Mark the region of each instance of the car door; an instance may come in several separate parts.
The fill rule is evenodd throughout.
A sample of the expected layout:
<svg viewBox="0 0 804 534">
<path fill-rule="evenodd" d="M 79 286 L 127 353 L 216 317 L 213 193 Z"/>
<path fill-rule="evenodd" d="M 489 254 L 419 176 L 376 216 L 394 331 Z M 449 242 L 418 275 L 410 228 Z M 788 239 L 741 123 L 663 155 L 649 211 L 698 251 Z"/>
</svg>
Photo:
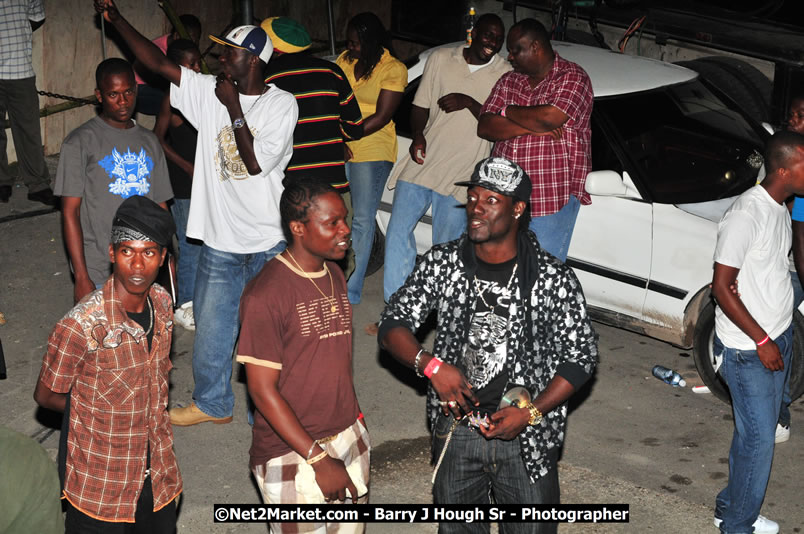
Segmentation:
<svg viewBox="0 0 804 534">
<path fill-rule="evenodd" d="M 651 266 L 653 213 L 651 203 L 644 201 L 618 157 L 611 138 L 601 124 L 599 118 L 593 114 L 592 127 L 592 170 L 587 180 L 587 190 L 591 196 L 592 204 L 581 206 L 568 255 L 567 264 L 572 267 L 581 282 L 588 304 L 597 315 L 604 314 L 612 322 L 618 324 L 631 318 L 640 319 L 646 295 Z"/>
</svg>

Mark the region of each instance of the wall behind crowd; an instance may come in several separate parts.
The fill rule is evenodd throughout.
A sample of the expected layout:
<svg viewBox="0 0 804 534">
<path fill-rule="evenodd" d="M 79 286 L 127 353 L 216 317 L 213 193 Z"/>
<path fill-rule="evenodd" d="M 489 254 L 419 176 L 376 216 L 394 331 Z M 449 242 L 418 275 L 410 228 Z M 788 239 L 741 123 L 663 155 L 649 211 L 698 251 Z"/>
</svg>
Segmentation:
<svg viewBox="0 0 804 534">
<path fill-rule="evenodd" d="M 95 15 L 91 0 L 45 0 L 46 23 L 33 34 L 33 62 L 37 77 L 37 89 L 46 91 L 84 98 L 93 95 L 95 86 L 94 72 L 97 65 L 103 58 L 99 17 Z M 328 34 L 326 2 L 319 0 L 254 0 L 254 17 L 259 20 L 272 16 L 283 15 L 292 17 L 304 24 L 315 41 L 323 47 L 327 46 Z M 202 21 L 203 31 L 200 47 L 203 52 L 211 45 L 208 34 L 220 34 L 232 19 L 234 6 L 240 1 L 199 2 L 195 0 L 173 0 L 176 13 L 193 13 Z M 119 9 L 135 28 L 149 38 L 153 39 L 168 32 L 171 26 L 156 0 L 116 0 Z M 64 136 L 97 113 L 96 106 L 84 106 L 41 118 L 42 140 L 47 155 L 59 153 Z M 390 26 L 390 2 L 377 2 L 373 0 L 345 0 L 333 2 L 336 36 L 336 40 L 344 41 L 344 29 L 350 17 L 362 11 L 372 10 L 380 16 L 386 26 Z M 108 57 L 127 57 L 111 37 L 106 39 Z M 40 96 L 40 108 L 62 104 L 64 100 L 52 97 Z M 10 134 L 9 139 L 9 162 L 17 160 Z M 153 118 L 141 117 L 140 122 L 150 129 L 153 125 Z"/>
</svg>

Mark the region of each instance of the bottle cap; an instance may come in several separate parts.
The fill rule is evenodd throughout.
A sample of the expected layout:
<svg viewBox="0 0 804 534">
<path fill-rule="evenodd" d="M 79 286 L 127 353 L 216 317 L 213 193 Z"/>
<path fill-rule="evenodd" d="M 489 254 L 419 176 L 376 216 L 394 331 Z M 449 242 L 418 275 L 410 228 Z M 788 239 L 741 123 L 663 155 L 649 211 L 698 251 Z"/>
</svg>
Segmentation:
<svg viewBox="0 0 804 534">
<path fill-rule="evenodd" d="M 679 380 L 678 385 L 680 387 L 685 387 L 686 385 L 686 381 L 684 379 L 680 379 L 682 380 Z"/>
</svg>

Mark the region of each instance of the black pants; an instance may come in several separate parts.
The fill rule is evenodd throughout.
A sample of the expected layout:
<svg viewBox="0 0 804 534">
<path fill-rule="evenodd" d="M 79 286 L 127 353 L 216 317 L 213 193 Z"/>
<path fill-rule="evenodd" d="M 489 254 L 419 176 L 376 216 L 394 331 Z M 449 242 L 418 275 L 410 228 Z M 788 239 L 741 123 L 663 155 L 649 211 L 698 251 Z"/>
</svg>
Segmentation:
<svg viewBox="0 0 804 534">
<path fill-rule="evenodd" d="M 135 515 L 135 523 L 123 523 L 103 521 L 91 517 L 83 513 L 68 503 L 65 525 L 65 534 L 172 534 L 176 532 L 176 500 L 173 501 L 156 512 L 153 511 L 153 497 L 151 480 L 149 476 L 144 482 L 141 494 L 138 500 Z"/>
</svg>

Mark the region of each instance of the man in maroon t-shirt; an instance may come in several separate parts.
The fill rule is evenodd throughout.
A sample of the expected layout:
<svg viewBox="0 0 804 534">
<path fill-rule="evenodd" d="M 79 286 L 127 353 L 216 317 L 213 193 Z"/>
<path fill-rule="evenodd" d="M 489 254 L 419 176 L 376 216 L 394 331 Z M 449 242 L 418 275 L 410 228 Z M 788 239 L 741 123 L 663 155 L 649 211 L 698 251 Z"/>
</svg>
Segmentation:
<svg viewBox="0 0 804 534">
<path fill-rule="evenodd" d="M 280 200 L 282 226 L 289 244 L 285 251 L 267 263 L 256 277 L 246 286 L 240 304 L 241 331 L 236 360 L 246 365 L 248 390 L 256 406 L 250 464 L 266 504 L 315 504 L 340 501 L 367 502 L 370 445 L 354 391 L 352 369 L 352 315 L 343 274 L 333 261 L 341 259 L 349 248 L 350 230 L 346 222 L 346 207 L 340 195 L 328 184 L 302 179 L 289 183 Z M 364 525 L 356 523 L 345 531 L 363 532 Z M 283 525 L 271 525 L 273 532 L 280 532 Z"/>
</svg>

